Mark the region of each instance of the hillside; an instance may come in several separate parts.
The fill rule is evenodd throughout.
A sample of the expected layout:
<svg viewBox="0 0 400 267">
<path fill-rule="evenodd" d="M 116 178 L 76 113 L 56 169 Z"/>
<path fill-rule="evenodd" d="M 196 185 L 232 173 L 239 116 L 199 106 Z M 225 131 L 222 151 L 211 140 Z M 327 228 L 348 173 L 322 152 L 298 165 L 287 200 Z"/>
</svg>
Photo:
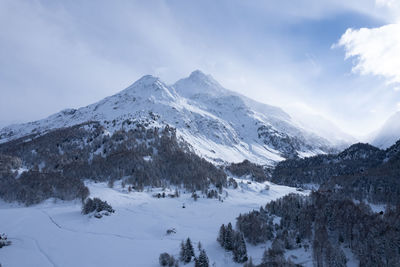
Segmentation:
<svg viewBox="0 0 400 267">
<path fill-rule="evenodd" d="M 320 155 L 303 159 L 288 160 L 278 163 L 272 174 L 272 181 L 279 184 L 309 188 L 315 188 L 324 191 L 334 192 L 344 198 L 347 197 L 361 201 L 367 201 L 371 203 L 396 205 L 400 203 L 400 183 L 398 177 L 400 170 L 400 140 L 386 150 L 382 150 L 371 145 L 359 143 L 351 146 L 347 149 L 338 154 L 326 155 Z"/>
</svg>

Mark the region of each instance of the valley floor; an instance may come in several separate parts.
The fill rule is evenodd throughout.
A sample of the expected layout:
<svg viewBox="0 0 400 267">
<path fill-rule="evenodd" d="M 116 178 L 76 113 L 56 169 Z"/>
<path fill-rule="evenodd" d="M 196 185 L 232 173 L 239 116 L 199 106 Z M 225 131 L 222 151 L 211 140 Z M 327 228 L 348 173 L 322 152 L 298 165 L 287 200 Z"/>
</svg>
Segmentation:
<svg viewBox="0 0 400 267">
<path fill-rule="evenodd" d="M 25 266 L 97 266 L 142 266 L 159 266 L 158 259 L 161 252 L 168 252 L 178 258 L 180 242 L 188 237 L 193 241 L 197 251 L 197 242 L 201 242 L 210 260 L 210 266 L 243 266 L 233 262 L 231 254 L 223 250 L 216 241 L 219 227 L 230 222 L 235 225 L 235 219 L 239 214 L 256 209 L 270 201 L 297 190 L 293 188 L 266 183 L 250 183 L 237 179 L 239 188 L 224 190 L 223 196 L 227 195 L 223 202 L 213 199 L 199 198 L 196 202 L 191 198 L 189 193 L 183 194 L 178 198 L 155 198 L 151 195 L 162 190 L 154 188 L 152 192 L 128 192 L 117 183 L 112 190 L 104 183 L 87 183 L 91 193 L 90 197 L 99 197 L 112 205 L 116 212 L 110 216 L 105 216 L 100 219 L 82 215 L 80 202 L 66 202 L 49 200 L 39 205 L 28 207 L 5 203 L 0 203 L 0 232 L 6 232 L 13 245 L 0 249 L 0 262 L 4 267 Z M 259 263 L 266 245 L 254 246 L 248 245 L 248 253 L 253 259 L 255 263 Z M 311 252 L 302 251 L 295 251 L 299 261 L 306 266 L 311 266 Z M 176 234 L 167 235 L 166 230 L 176 228 Z M 266 184 L 270 185 L 270 190 L 264 190 Z M 184 266 L 193 266 L 192 262 Z"/>
</svg>

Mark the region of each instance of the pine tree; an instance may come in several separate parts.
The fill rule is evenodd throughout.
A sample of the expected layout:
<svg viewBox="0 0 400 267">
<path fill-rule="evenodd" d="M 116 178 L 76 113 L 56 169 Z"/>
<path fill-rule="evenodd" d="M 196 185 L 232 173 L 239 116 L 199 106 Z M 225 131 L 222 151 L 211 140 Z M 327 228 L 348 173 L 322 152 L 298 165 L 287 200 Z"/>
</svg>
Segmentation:
<svg viewBox="0 0 400 267">
<path fill-rule="evenodd" d="M 239 232 L 235 232 L 234 235 L 234 245 L 233 249 L 234 261 L 239 262 L 237 263 L 242 263 L 246 261 L 247 261 L 248 257 L 247 256 L 247 251 L 246 244 L 243 237 L 243 234 Z"/>
<path fill-rule="evenodd" d="M 220 244 L 223 248 L 224 247 L 225 237 L 226 230 L 224 224 L 222 224 L 220 228 L 219 233 L 217 240 Z"/>
<path fill-rule="evenodd" d="M 225 232 L 224 245 L 223 247 L 227 250 L 229 251 L 233 250 L 233 239 L 234 235 L 231 223 L 229 223 L 227 227 Z"/>
<path fill-rule="evenodd" d="M 185 262 L 186 251 L 186 247 L 185 246 L 184 241 L 182 241 L 180 246 L 181 246 L 180 250 L 179 259 L 180 261 Z"/>
<path fill-rule="evenodd" d="M 273 241 L 270 249 L 264 251 L 263 257 L 262 259 L 262 263 L 267 264 L 277 264 L 282 263 L 285 261 L 284 254 L 284 245 L 282 241 L 278 239 L 274 239 L 274 241 Z"/>
<path fill-rule="evenodd" d="M 202 249 L 198 258 L 199 259 L 196 259 L 195 263 L 195 267 L 209 267 L 209 260 L 206 253 L 204 249 Z"/>
<path fill-rule="evenodd" d="M 187 238 L 186 243 L 184 247 L 184 262 L 188 263 L 189 262 L 193 259 L 191 258 L 195 256 L 194 251 L 190 238 Z"/>
</svg>

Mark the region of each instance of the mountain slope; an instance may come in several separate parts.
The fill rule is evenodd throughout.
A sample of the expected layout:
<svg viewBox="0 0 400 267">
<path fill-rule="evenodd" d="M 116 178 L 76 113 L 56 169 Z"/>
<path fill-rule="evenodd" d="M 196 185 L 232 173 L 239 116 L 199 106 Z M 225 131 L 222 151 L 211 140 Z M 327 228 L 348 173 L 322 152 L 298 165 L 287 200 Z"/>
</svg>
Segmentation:
<svg viewBox="0 0 400 267">
<path fill-rule="evenodd" d="M 357 142 L 357 139 L 348 134 L 344 132 L 336 125 L 332 122 L 322 116 L 314 114 L 310 114 L 302 111 L 299 109 L 297 109 L 290 113 L 290 114 L 294 120 L 295 120 L 304 128 L 317 133 L 322 137 L 326 138 L 342 150 L 348 147 L 348 146 Z"/>
<path fill-rule="evenodd" d="M 290 116 L 280 109 L 272 106 L 262 104 L 224 88 L 210 76 L 195 70 L 190 76 L 177 82 L 171 86 L 166 85 L 159 78 L 148 75 L 143 77 L 121 92 L 90 105 L 82 108 L 64 110 L 45 119 L 33 122 L 8 126 L 0 130 L 0 144 L 31 134 L 38 136 L 55 129 L 72 126 L 91 121 L 97 121 L 111 134 L 120 129 L 128 130 L 134 127 L 135 122 L 143 122 L 146 128 L 170 126 L 176 128 L 177 135 L 191 145 L 194 152 L 213 162 L 239 162 L 245 159 L 262 164 L 272 165 L 286 158 L 324 153 L 335 151 L 332 143 L 302 128 L 292 120 Z"/>
<path fill-rule="evenodd" d="M 372 144 L 383 149 L 385 149 L 391 146 L 399 139 L 400 139 L 400 112 L 397 112 L 391 116 L 378 131 L 376 135 L 372 138 Z"/>
</svg>

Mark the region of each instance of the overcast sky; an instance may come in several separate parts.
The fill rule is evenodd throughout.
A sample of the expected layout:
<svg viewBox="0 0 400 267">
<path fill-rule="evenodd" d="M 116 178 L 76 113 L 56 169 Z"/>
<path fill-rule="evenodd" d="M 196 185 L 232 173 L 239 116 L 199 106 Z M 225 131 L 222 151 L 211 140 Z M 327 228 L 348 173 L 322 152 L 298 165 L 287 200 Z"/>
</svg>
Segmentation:
<svg viewBox="0 0 400 267">
<path fill-rule="evenodd" d="M 237 91 L 262 102 L 279 106 L 290 112 L 305 112 L 321 115 L 331 120 L 344 130 L 354 135 L 364 135 L 378 128 L 388 116 L 400 109 L 400 0 L 280 0 L 258 1 L 213 0 L 207 1 L 53 1 L 32 1 L 0 0 L 0 126 L 14 122 L 23 122 L 40 119 L 68 107 L 76 108 L 90 104 L 123 89 L 145 74 L 157 75 L 167 83 L 172 83 L 198 69 L 213 76 L 225 87 Z"/>
</svg>

